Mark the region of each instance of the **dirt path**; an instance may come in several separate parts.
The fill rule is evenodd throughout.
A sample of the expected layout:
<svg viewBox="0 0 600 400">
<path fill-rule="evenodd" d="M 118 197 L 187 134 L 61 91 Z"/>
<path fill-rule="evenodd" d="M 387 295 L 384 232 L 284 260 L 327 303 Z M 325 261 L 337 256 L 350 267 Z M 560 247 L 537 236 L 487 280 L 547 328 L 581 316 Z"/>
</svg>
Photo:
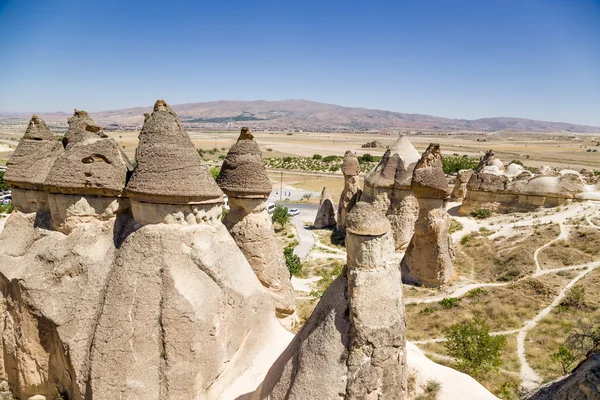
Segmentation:
<svg viewBox="0 0 600 400">
<path fill-rule="evenodd" d="M 558 306 L 565 296 L 569 289 L 575 285 L 578 281 L 600 266 L 600 263 L 595 263 L 595 265 L 591 265 L 586 269 L 581 272 L 566 285 L 559 293 L 551 304 L 540 312 L 532 319 L 525 322 L 523 327 L 517 337 L 517 352 L 521 365 L 521 374 L 522 386 L 524 389 L 531 390 L 537 388 L 542 382 L 541 378 L 529 365 L 526 358 L 525 343 L 528 331 L 533 328 L 557 306 Z"/>
</svg>

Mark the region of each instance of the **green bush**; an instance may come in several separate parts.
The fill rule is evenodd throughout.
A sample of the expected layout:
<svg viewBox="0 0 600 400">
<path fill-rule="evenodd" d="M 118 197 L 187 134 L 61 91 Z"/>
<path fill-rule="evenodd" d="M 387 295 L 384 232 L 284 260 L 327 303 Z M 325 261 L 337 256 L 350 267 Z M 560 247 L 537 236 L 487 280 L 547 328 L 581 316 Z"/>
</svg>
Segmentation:
<svg viewBox="0 0 600 400">
<path fill-rule="evenodd" d="M 494 336 L 490 335 L 490 327 L 484 320 L 476 316 L 473 320 L 456 324 L 447 329 L 445 337 L 446 339 L 445 346 L 448 354 L 456 360 L 458 369 L 474 377 L 480 377 L 490 371 L 498 369 L 502 365 L 501 352 L 506 344 L 506 337 L 502 335 Z"/>
<path fill-rule="evenodd" d="M 492 216 L 492 211 L 488 209 L 479 209 L 479 210 L 471 212 L 471 216 L 478 219 L 484 219 L 488 218 Z"/>
<path fill-rule="evenodd" d="M 331 155 L 329 156 L 323 157 L 322 160 L 323 162 L 328 163 L 335 161 L 337 161 L 339 156 Z"/>
<path fill-rule="evenodd" d="M 215 179 L 216 179 L 220 173 L 221 169 L 220 167 L 211 167 L 210 170 L 211 174 L 214 180 Z"/>
<path fill-rule="evenodd" d="M 323 158 L 322 155 L 318 154 L 314 154 L 312 157 L 313 160 L 321 160 Z"/>
<path fill-rule="evenodd" d="M 442 160 L 443 166 L 443 170 L 445 174 L 453 174 L 457 172 L 462 169 L 474 169 L 479 165 L 479 160 L 475 158 L 450 156 L 448 157 L 443 157 Z"/>
<path fill-rule="evenodd" d="M 516 164 L 522 166 L 524 166 L 523 162 L 519 160 L 512 160 L 509 164 L 509 165 L 512 164 Z"/>
<path fill-rule="evenodd" d="M 288 156 L 286 157 L 284 157 L 283 160 L 284 163 L 291 163 L 293 160 L 293 158 Z"/>
<path fill-rule="evenodd" d="M 302 264 L 300 259 L 294 252 L 294 246 L 289 246 L 284 249 L 284 255 L 287 267 L 290 273 L 295 276 L 299 275 L 302 269 Z"/>
<path fill-rule="evenodd" d="M 567 307 L 582 309 L 586 307 L 585 298 L 585 287 L 581 285 L 577 285 L 569 289 L 561 303 L 562 306 Z"/>
<path fill-rule="evenodd" d="M 448 230 L 448 233 L 451 234 L 455 232 L 459 231 L 463 229 L 463 224 L 455 219 L 452 219 Z"/>
<path fill-rule="evenodd" d="M 367 153 L 364 154 L 364 155 L 357 157 L 359 163 L 379 162 L 381 159 L 382 158 L 378 156 L 374 156 Z"/>
<path fill-rule="evenodd" d="M 452 298 L 444 298 L 440 301 L 439 302 L 440 305 L 446 309 L 448 309 L 452 308 L 457 305 L 457 304 L 459 300 L 460 299 L 451 297 Z"/>
</svg>

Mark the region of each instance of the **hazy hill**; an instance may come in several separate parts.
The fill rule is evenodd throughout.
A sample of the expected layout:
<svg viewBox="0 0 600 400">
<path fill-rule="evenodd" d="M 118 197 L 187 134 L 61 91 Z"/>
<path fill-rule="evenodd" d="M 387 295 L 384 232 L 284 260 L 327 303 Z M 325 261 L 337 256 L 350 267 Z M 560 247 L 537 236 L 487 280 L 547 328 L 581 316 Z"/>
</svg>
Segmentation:
<svg viewBox="0 0 600 400">
<path fill-rule="evenodd" d="M 256 128 L 319 130 L 364 130 L 368 129 L 399 130 L 480 131 L 489 132 L 502 131 L 525 132 L 568 132 L 599 133 L 600 128 L 566 123 L 548 122 L 509 117 L 485 118 L 474 120 L 452 119 L 419 114 L 410 114 L 362 108 L 347 107 L 304 100 L 260 101 L 221 101 L 181 104 L 172 106 L 185 124 L 203 127 L 225 128 L 229 126 L 249 125 Z M 143 113 L 152 111 L 150 106 L 90 113 L 100 124 L 141 125 L 143 121 Z M 50 121 L 64 121 L 66 114 L 62 113 L 39 114 Z"/>
</svg>

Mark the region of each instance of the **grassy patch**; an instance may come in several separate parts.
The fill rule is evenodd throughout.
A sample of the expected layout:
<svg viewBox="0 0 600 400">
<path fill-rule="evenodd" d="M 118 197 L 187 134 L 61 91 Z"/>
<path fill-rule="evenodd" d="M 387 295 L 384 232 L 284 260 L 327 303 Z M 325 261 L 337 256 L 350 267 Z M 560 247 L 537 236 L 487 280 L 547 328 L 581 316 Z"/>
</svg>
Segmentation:
<svg viewBox="0 0 600 400">
<path fill-rule="evenodd" d="M 547 382 L 553 380 L 563 375 L 560 364 L 552 360 L 552 354 L 556 353 L 560 346 L 564 344 L 566 337 L 575 329 L 586 325 L 597 324 L 600 319 L 600 270 L 594 270 L 578 282 L 577 286 L 585 287 L 585 293 L 583 298 L 584 308 L 564 306 L 557 307 L 553 311 L 528 333 L 526 344 L 526 354 L 529 365 Z"/>
<path fill-rule="evenodd" d="M 533 255 L 536 249 L 556 237 L 559 231 L 557 225 L 545 225 L 534 228 L 515 228 L 513 235 L 506 237 L 489 238 L 490 231 L 486 229 L 464 236 L 456 247 L 456 257 L 454 265 L 459 274 L 469 276 L 476 280 L 486 282 L 496 281 L 503 282 L 512 281 L 534 272 L 535 266 Z"/>
<path fill-rule="evenodd" d="M 541 251 L 538 256 L 541 267 L 547 269 L 573 265 L 579 265 L 600 259 L 600 230 L 594 228 L 582 226 L 578 226 L 570 231 L 570 236 L 568 240 L 561 240 L 553 243 Z"/>
</svg>

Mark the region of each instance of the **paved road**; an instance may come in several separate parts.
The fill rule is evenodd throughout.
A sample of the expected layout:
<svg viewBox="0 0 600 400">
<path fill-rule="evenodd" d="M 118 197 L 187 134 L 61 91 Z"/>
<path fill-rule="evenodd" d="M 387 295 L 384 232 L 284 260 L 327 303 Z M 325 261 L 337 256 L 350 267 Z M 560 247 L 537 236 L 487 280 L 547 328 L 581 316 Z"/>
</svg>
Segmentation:
<svg viewBox="0 0 600 400">
<path fill-rule="evenodd" d="M 299 208 L 300 213 L 292 218 L 292 222 L 297 230 L 298 234 L 299 245 L 295 248 L 294 253 L 302 259 L 307 256 L 314 244 L 314 238 L 310 230 L 304 226 L 304 222 L 314 222 L 318 208 L 318 205 L 314 204 L 308 204 L 290 203 L 286 202 L 284 203 L 277 203 L 289 208 Z"/>
</svg>

